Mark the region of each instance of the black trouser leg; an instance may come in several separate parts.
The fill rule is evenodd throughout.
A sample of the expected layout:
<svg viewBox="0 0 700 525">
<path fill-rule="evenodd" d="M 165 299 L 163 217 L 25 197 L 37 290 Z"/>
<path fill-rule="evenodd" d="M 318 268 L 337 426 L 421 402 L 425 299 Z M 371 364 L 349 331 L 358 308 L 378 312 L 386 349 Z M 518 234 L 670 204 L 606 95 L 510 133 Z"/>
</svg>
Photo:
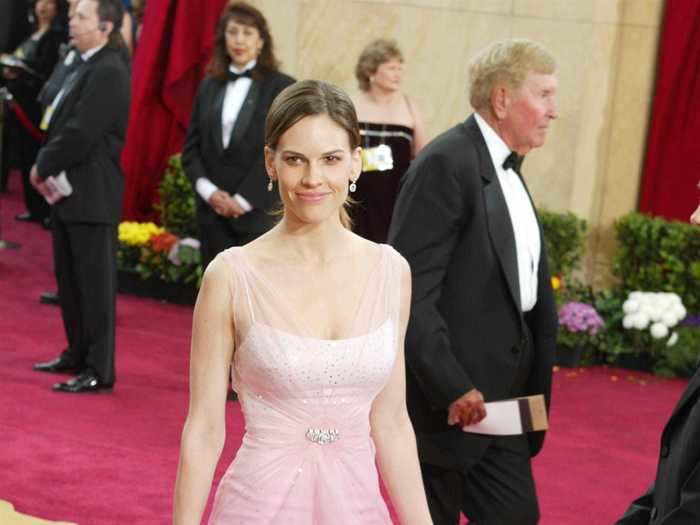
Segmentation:
<svg viewBox="0 0 700 525">
<path fill-rule="evenodd" d="M 464 479 L 463 474 L 455 470 L 448 470 L 425 463 L 421 463 L 422 475 L 428 503 L 434 525 L 459 525 L 462 498 L 462 490 Z"/>
<path fill-rule="evenodd" d="M 67 240 L 68 244 L 67 257 L 61 261 L 64 268 L 68 265 L 66 276 L 59 275 L 57 259 L 57 278 L 59 282 L 59 294 L 63 314 L 68 316 L 68 322 L 64 319 L 64 324 L 73 331 L 72 337 L 77 338 L 76 348 L 71 347 L 81 358 L 87 367 L 91 368 L 106 384 L 113 384 L 115 380 L 114 360 L 115 356 L 116 288 L 116 226 L 93 224 L 63 224 L 55 228 L 62 231 L 61 240 Z M 64 302 L 64 291 L 69 295 Z"/>
<path fill-rule="evenodd" d="M 67 356 L 81 368 L 84 363 L 85 349 L 81 348 L 80 329 L 81 305 L 78 288 L 75 284 L 77 280 L 73 260 L 78 254 L 73 252 L 74 248 L 71 244 L 66 224 L 54 217 L 54 226 L 52 230 L 54 268 L 59 296 L 59 304 L 61 311 L 64 329 L 68 343 Z"/>
<path fill-rule="evenodd" d="M 496 437 L 482 458 L 466 473 L 463 494 L 463 512 L 473 522 L 479 525 L 536 525 L 539 520 L 539 509 L 534 480 L 532 474 L 527 436 Z"/>
<path fill-rule="evenodd" d="M 463 512 L 470 520 L 469 524 L 482 525 L 536 525 L 539 520 L 539 510 L 534 481 L 531 468 L 527 436 L 495 437 L 482 457 L 465 473 L 429 465 L 422 465 L 423 476 L 431 514 L 435 525 L 455 525 L 459 523 L 459 511 Z"/>
</svg>

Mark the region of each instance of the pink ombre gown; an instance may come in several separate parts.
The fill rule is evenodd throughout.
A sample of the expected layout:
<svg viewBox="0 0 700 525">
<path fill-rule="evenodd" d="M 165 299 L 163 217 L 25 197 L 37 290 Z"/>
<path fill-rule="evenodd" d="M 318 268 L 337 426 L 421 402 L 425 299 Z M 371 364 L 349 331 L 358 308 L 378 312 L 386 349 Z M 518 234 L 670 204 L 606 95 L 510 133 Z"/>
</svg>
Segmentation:
<svg viewBox="0 0 700 525">
<path fill-rule="evenodd" d="M 389 512 L 380 492 L 374 445 L 370 435 L 369 413 L 374 399 L 387 382 L 397 355 L 401 257 L 388 245 L 380 245 L 377 263 L 368 281 L 363 285 L 357 310 L 346 314 L 352 318 L 349 331 L 341 340 L 318 339 L 279 290 L 295 282 L 295 275 L 285 275 L 271 263 L 253 265 L 241 248 L 232 248 L 220 254 L 230 267 L 236 348 L 232 370 L 232 380 L 240 400 L 246 423 L 246 431 L 236 457 L 219 483 L 209 524 L 219 525 L 245 524 L 326 525 L 391 524 Z"/>
</svg>

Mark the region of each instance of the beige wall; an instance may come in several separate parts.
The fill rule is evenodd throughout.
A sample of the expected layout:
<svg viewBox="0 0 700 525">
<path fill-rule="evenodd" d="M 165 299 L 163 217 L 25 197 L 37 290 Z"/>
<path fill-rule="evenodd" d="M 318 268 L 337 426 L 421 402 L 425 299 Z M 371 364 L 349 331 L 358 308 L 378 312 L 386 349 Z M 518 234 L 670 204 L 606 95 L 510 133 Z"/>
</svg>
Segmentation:
<svg viewBox="0 0 700 525">
<path fill-rule="evenodd" d="M 374 37 L 396 38 L 405 55 L 404 90 L 416 99 L 426 121 L 430 138 L 463 119 L 470 113 L 466 89 L 467 61 L 480 49 L 499 38 L 522 37 L 537 40 L 554 52 L 560 65 L 560 117 L 552 129 L 546 146 L 530 155 L 523 169 L 537 204 L 558 211 L 570 210 L 589 221 L 591 227 L 590 256 L 586 266 L 587 277 L 601 283 L 606 277 L 613 246 L 612 221 L 636 207 L 650 105 L 663 0 L 252 0 L 268 17 L 284 70 L 299 78 L 317 78 L 330 81 L 350 90 L 355 90 L 354 65 L 363 46 Z"/>
</svg>

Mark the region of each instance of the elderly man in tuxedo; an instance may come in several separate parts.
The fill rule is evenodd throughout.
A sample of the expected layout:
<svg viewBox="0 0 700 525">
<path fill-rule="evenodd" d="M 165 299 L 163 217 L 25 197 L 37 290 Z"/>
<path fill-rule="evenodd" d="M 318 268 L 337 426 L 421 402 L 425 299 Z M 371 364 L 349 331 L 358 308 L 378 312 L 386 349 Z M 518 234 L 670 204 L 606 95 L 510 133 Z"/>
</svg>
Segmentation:
<svg viewBox="0 0 700 525">
<path fill-rule="evenodd" d="M 64 182 L 64 196 L 52 206 L 54 262 L 64 326 L 69 346 L 60 356 L 53 360 L 35 365 L 36 370 L 55 373 L 77 372 L 76 378 L 53 385 L 56 391 L 78 393 L 112 388 L 115 381 L 114 361 L 115 339 L 117 225 L 121 214 L 123 179 L 119 163 L 127 123 L 130 93 L 129 70 L 119 51 L 123 43 L 119 33 L 123 12 L 121 0 L 80 0 L 70 21 L 71 43 L 80 54 L 80 65 L 70 72 L 44 116 L 48 137 L 31 172 L 32 183 L 44 196 L 56 198 L 46 181 L 51 177 Z"/>
<path fill-rule="evenodd" d="M 413 276 L 413 305 L 406 341 L 408 407 L 415 428 L 425 485 L 435 525 L 458 524 L 460 512 L 479 525 L 509 524 L 526 525 L 538 522 L 539 512 L 530 459 L 542 448 L 544 433 L 500 437 L 471 434 L 462 429 L 487 417 L 484 402 L 541 393 L 549 400 L 557 320 L 540 223 L 520 170 L 523 156 L 544 144 L 549 125 L 557 117 L 555 60 L 542 46 L 524 39 L 494 43 L 475 58 L 470 69 L 470 101 L 476 113 L 432 141 L 413 162 L 403 180 L 391 223 L 389 241 L 410 263 Z"/>
</svg>

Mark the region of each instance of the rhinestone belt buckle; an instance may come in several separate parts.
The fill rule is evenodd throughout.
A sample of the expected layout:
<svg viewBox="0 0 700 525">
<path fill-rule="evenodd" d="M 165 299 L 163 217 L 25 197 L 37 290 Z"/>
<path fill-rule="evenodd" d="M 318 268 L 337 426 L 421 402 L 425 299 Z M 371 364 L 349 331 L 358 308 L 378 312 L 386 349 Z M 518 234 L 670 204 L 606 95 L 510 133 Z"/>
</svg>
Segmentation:
<svg viewBox="0 0 700 525">
<path fill-rule="evenodd" d="M 340 438 L 340 432 L 336 429 L 308 428 L 306 432 L 306 438 L 311 441 L 318 444 L 323 445 L 328 444 L 334 442 Z"/>
</svg>

